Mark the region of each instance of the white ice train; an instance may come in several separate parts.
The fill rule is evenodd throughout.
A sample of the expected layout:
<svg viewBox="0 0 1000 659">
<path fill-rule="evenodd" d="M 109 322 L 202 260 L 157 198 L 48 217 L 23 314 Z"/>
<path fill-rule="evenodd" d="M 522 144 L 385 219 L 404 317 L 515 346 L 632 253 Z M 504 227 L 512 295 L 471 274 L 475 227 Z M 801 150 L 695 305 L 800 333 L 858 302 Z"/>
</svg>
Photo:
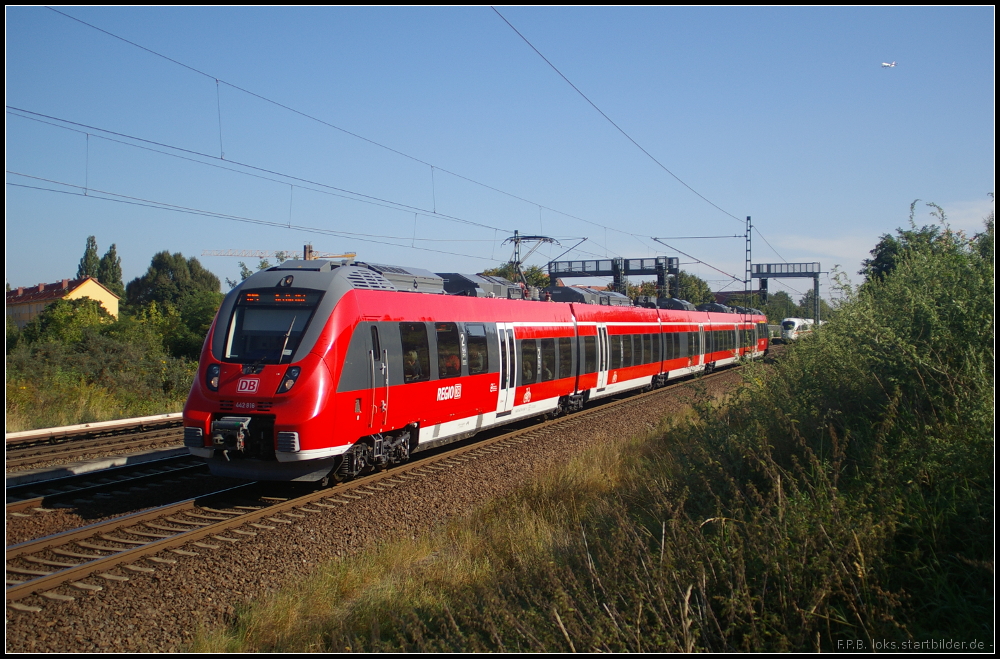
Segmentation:
<svg viewBox="0 0 1000 659">
<path fill-rule="evenodd" d="M 782 342 L 787 343 L 794 341 L 811 332 L 815 325 L 814 320 L 794 317 L 783 319 L 781 323 L 781 336 Z"/>
</svg>

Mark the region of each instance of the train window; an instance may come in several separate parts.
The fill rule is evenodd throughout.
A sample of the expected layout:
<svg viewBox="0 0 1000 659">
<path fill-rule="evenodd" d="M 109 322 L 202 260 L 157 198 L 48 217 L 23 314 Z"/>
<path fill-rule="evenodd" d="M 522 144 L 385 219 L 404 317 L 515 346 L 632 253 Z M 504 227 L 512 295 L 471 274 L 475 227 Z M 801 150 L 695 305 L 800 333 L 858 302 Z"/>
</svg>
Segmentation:
<svg viewBox="0 0 1000 659">
<path fill-rule="evenodd" d="M 456 323 L 435 323 L 438 356 L 439 378 L 457 377 L 461 375 L 460 342 L 458 329 Z"/>
<path fill-rule="evenodd" d="M 537 350 L 536 341 L 532 339 L 528 340 L 521 340 L 521 385 L 532 384 L 536 382 L 537 366 Z"/>
<path fill-rule="evenodd" d="M 426 325 L 422 323 L 400 323 L 400 331 L 403 355 L 404 377 L 404 383 L 418 382 L 428 380 L 430 376 L 430 363 L 428 338 Z"/>
<path fill-rule="evenodd" d="M 652 343 L 652 358 L 654 362 L 661 362 L 661 334 L 657 332 L 651 335 Z"/>
<path fill-rule="evenodd" d="M 540 381 L 548 381 L 555 378 L 556 360 L 555 339 L 540 339 L 541 358 Z"/>
<path fill-rule="evenodd" d="M 481 324 L 467 324 L 466 329 L 468 348 L 468 363 L 470 375 L 480 374 L 489 372 L 488 346 L 487 343 L 485 326 Z"/>
<path fill-rule="evenodd" d="M 653 354 L 653 335 L 648 333 L 643 335 L 644 355 L 644 363 L 650 363 L 654 361 Z"/>
<path fill-rule="evenodd" d="M 583 373 L 593 373 L 597 371 L 597 360 L 596 337 L 592 336 L 583 337 L 583 360 L 584 364 Z"/>
<path fill-rule="evenodd" d="M 240 294 L 231 316 L 224 355 L 225 360 L 245 363 L 254 362 L 277 364 L 290 361 L 323 294 L 317 291 L 283 288 L 279 294 L 274 289 L 246 291 Z"/>
<path fill-rule="evenodd" d="M 373 324 L 370 329 L 371 329 L 371 334 L 372 348 L 376 361 L 381 360 L 382 354 L 377 327 Z"/>
<path fill-rule="evenodd" d="M 507 355 L 507 343 L 502 337 L 500 341 L 500 386 L 504 389 L 509 387 L 509 383 L 507 373 L 508 368 L 507 365 L 508 360 Z"/>
<path fill-rule="evenodd" d="M 631 335 L 624 335 L 621 337 L 622 341 L 622 367 L 628 367 L 633 365 L 633 344 Z"/>
<path fill-rule="evenodd" d="M 610 335 L 608 338 L 610 346 L 611 361 L 608 369 L 614 369 L 621 368 L 622 364 L 622 337 L 619 335 Z"/>
<path fill-rule="evenodd" d="M 558 376 L 560 378 L 572 377 L 572 352 L 571 339 L 567 337 L 558 338 L 558 369 L 559 367 Z"/>
</svg>

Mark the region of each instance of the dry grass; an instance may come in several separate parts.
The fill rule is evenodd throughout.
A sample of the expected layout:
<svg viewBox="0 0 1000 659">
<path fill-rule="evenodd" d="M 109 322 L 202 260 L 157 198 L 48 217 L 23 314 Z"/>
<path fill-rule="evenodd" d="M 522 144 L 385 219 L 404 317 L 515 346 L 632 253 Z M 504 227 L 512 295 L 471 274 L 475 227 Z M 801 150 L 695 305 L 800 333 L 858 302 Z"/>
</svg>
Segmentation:
<svg viewBox="0 0 1000 659">
<path fill-rule="evenodd" d="M 949 234 L 940 250 L 908 254 L 891 276 L 850 293 L 836 320 L 806 342 L 789 347 L 775 368 L 748 367 L 741 390 L 729 400 L 696 403 L 689 418 L 641 437 L 605 441 L 509 496 L 437 532 L 327 564 L 318 574 L 240 612 L 229 628 L 203 633 L 192 647 L 200 651 L 745 651 L 840 650 L 843 642 L 904 641 L 947 638 L 962 641 L 993 637 L 993 268 L 991 224 L 987 242 Z"/>
</svg>

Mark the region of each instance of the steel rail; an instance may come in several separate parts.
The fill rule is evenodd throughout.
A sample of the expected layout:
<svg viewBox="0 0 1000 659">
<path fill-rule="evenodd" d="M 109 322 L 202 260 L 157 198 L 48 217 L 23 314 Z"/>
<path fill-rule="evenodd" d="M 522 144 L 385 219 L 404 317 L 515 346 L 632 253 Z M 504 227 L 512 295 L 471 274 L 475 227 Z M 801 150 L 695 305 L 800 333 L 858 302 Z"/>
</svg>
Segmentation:
<svg viewBox="0 0 1000 659">
<path fill-rule="evenodd" d="M 129 447 L 137 448 L 147 445 L 160 443 L 173 438 L 181 440 L 182 434 L 177 428 L 141 432 L 135 434 L 65 442 L 53 445 L 44 444 L 22 449 L 8 449 L 6 463 L 8 467 L 17 466 L 50 460 L 69 459 L 95 453 Z M 182 445 L 179 440 L 177 447 Z"/>
<path fill-rule="evenodd" d="M 6 503 L 5 511 L 9 513 L 56 502 L 67 497 L 74 497 L 138 484 L 165 478 L 170 478 L 194 471 L 207 471 L 205 463 L 189 464 L 194 458 L 188 454 L 164 459 L 49 480 L 39 481 L 7 488 L 6 497 L 13 500 Z M 18 492 L 23 492 L 27 498 L 20 498 Z M 92 482 L 104 478 L 107 482 Z M 154 469 L 157 473 L 147 473 Z M 34 494 L 42 490 L 44 494 Z M 181 463 L 178 467 L 172 463 Z M 75 482 L 81 483 L 78 487 Z"/>
<path fill-rule="evenodd" d="M 7 587 L 6 598 L 8 602 L 88 576 L 97 571 L 110 569 L 125 563 L 131 563 L 140 558 L 182 545 L 230 528 L 224 524 L 213 524 L 134 547 L 118 551 L 108 546 L 105 551 L 116 551 L 116 553 L 77 565 Z M 6 560 L 37 553 L 46 549 L 63 546 L 98 534 L 104 534 L 120 530 L 128 534 L 128 527 L 199 507 L 199 501 L 250 488 L 258 483 L 253 482 L 145 511 L 11 546 L 6 549 Z M 238 514 L 239 525 L 268 513 L 271 507 L 266 507 L 256 513 Z M 104 539 L 107 543 L 117 541 Z"/>
<path fill-rule="evenodd" d="M 89 435 L 98 433 L 169 424 L 178 424 L 182 422 L 182 413 L 170 413 L 160 415 L 74 425 L 9 433 L 5 433 L 5 444 L 8 445 L 78 435 Z"/>
<path fill-rule="evenodd" d="M 650 397 L 661 395 L 677 387 L 692 383 L 690 379 L 683 379 L 654 390 L 640 393 L 624 392 L 609 397 L 606 402 L 584 410 L 506 433 L 401 465 L 355 480 L 245 513 L 226 512 L 213 509 L 213 513 L 231 515 L 231 518 L 119 551 L 109 547 L 104 550 L 116 553 L 9 586 L 6 590 L 6 600 L 11 602 L 105 570 L 212 536 L 258 520 L 298 509 L 312 513 L 324 512 L 303 507 L 311 504 L 323 507 L 333 507 L 317 502 L 324 500 L 341 505 L 351 505 L 360 499 L 354 492 L 371 496 L 379 495 L 379 488 L 371 489 L 376 485 L 394 487 L 407 481 L 399 477 L 425 476 L 462 464 L 440 465 L 469 454 L 494 452 L 498 445 L 524 443 L 539 434 L 547 434 L 555 429 L 568 429 L 585 422 L 588 418 L 601 415 L 624 406 L 638 406 Z M 128 527 L 198 507 L 202 501 L 258 484 L 250 483 L 206 495 L 8 547 L 6 557 L 10 560 L 100 534 L 119 530 L 129 534 Z M 723 375 L 727 371 L 718 371 L 700 377 L 704 380 Z M 229 542 L 238 542 L 236 538 L 224 538 Z M 384 483 L 396 479 L 396 484 Z"/>
</svg>

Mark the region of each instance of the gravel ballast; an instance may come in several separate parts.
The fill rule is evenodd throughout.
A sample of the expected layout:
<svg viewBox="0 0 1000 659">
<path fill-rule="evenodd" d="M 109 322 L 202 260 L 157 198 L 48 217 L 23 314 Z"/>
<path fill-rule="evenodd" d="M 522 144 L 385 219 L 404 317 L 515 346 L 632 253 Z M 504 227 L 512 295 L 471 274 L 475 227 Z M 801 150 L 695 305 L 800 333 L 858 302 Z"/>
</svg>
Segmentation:
<svg viewBox="0 0 1000 659">
<path fill-rule="evenodd" d="M 74 602 L 51 601 L 38 596 L 26 597 L 21 603 L 42 607 L 41 612 L 23 612 L 7 607 L 7 652 L 175 652 L 189 642 L 198 628 L 224 625 L 238 606 L 265 596 L 332 557 L 357 553 L 380 542 L 420 534 L 513 489 L 556 464 L 564 463 L 589 445 L 606 439 L 637 435 L 656 425 L 663 416 L 682 413 L 696 395 L 715 398 L 739 384 L 740 372 L 732 370 L 703 382 L 674 387 L 644 399 L 643 405 L 609 409 L 568 430 L 557 430 L 526 452 L 510 446 L 473 461 L 398 486 L 379 497 L 365 497 L 353 505 L 314 514 L 275 530 L 260 530 L 256 536 L 215 550 L 188 547 L 200 556 L 162 555 L 177 560 L 175 564 L 141 563 L 155 568 L 155 573 L 137 574 L 119 568 L 111 573 L 129 576 L 127 582 L 111 582 L 93 576 L 84 580 L 104 587 L 92 595 L 76 590 Z M 62 586 L 57 592 L 69 594 L 71 590 Z"/>
</svg>

